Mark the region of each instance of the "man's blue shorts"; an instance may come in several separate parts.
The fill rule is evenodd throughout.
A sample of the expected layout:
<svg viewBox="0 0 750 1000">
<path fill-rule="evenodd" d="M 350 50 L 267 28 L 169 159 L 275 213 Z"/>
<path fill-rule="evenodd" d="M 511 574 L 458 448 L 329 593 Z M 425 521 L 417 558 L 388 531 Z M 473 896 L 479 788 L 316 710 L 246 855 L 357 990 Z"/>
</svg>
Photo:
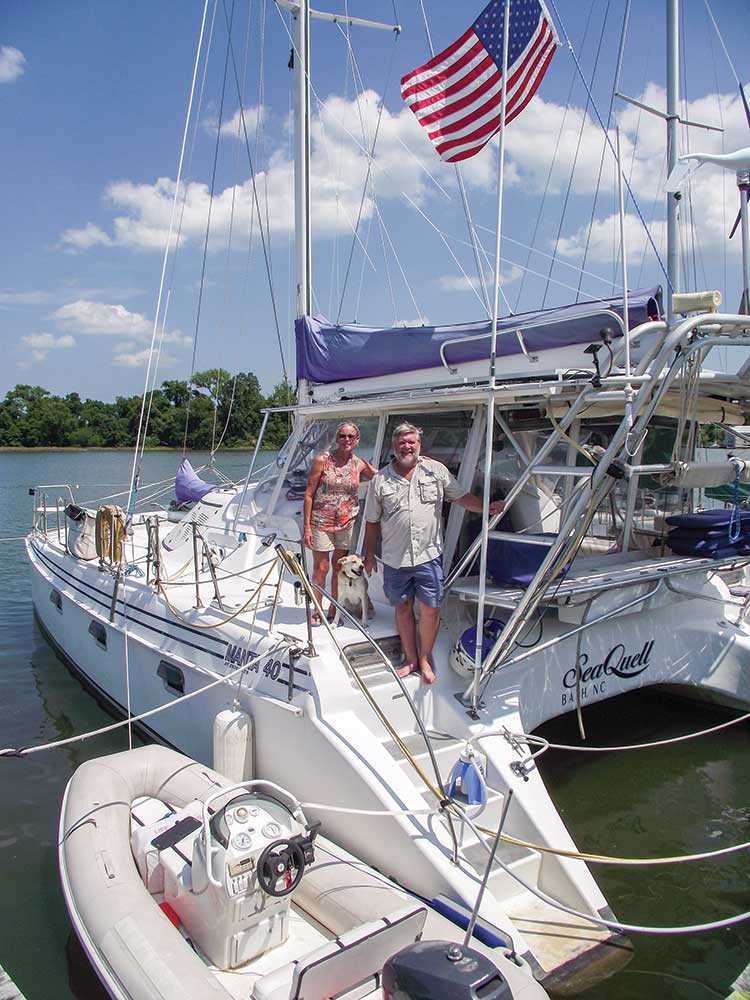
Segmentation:
<svg viewBox="0 0 750 1000">
<path fill-rule="evenodd" d="M 426 606 L 436 608 L 442 604 L 444 589 L 444 577 L 441 557 L 414 567 L 404 567 L 397 569 L 383 563 L 383 585 L 386 598 L 392 606 L 403 604 L 413 597 Z"/>
</svg>

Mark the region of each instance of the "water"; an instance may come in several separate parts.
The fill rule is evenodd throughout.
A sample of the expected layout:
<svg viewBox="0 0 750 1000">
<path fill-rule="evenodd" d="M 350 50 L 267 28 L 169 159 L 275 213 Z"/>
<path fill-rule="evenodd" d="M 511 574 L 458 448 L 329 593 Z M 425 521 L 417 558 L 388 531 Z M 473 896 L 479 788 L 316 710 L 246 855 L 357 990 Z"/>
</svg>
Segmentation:
<svg viewBox="0 0 750 1000">
<path fill-rule="evenodd" d="M 747 767 L 747 725 L 740 725 L 701 740 L 652 751 L 596 755 L 550 752 L 542 759 L 542 773 L 580 849 L 595 853 L 630 857 L 669 856 L 698 852 L 749 840 L 750 778 Z M 30 1000 L 91 1000 L 100 993 L 88 978 L 78 951 L 71 949 L 75 988 L 69 986 L 68 943 L 70 928 L 58 882 L 56 846 L 60 804 L 65 785 L 75 767 L 85 759 L 127 748 L 125 730 L 81 744 L 24 758 L 0 758 L 0 873 L 0 962 Z M 9 747 L 35 745 L 106 725 L 110 719 L 62 666 L 40 635 L 33 618 L 28 571 L 21 543 L 0 543 L 0 746 Z M 699 864 L 650 868 L 596 867 L 594 873 L 618 918 L 629 923 L 668 925 L 704 923 L 750 909 L 748 855 L 739 854 Z M 633 935 L 635 958 L 617 977 L 581 995 L 584 1000 L 722 1000 L 731 982 L 750 960 L 750 923 L 731 929 L 678 937 Z M 76 496 L 83 500 L 122 490 L 130 472 L 130 456 L 120 452 L 0 454 L 0 537 L 23 535 L 31 521 L 30 483 L 80 483 Z M 721 712 L 647 692 L 586 708 L 584 717 L 589 745 L 636 743 L 702 729 L 726 718 Z M 172 453 L 146 454 L 143 482 L 163 480 L 174 474 L 179 457 Z M 577 743 L 575 717 L 567 716 L 545 726 L 544 735 L 557 742 Z M 223 472 L 234 479 L 242 477 L 249 455 L 233 451 L 219 461 Z M 192 455 L 196 467 L 206 457 Z"/>
</svg>

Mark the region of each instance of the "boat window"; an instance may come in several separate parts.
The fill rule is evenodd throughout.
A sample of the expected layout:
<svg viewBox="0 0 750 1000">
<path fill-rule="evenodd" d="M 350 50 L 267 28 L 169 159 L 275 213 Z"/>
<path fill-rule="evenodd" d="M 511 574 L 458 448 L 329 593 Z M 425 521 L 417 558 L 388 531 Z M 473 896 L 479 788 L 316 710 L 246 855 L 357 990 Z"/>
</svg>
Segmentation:
<svg viewBox="0 0 750 1000">
<path fill-rule="evenodd" d="M 423 429 L 421 453 L 444 464 L 454 476 L 458 474 L 467 445 L 472 423 L 472 411 L 468 410 L 444 412 L 435 410 L 424 413 L 398 413 L 389 415 L 378 467 L 384 467 L 393 458 L 392 435 L 396 427 L 404 421 Z"/>
<path fill-rule="evenodd" d="M 337 427 L 347 418 L 342 414 L 334 418 L 310 421 L 306 424 L 296 445 L 284 477 L 274 513 L 297 518 L 301 516 L 304 495 L 311 466 L 316 455 L 335 446 L 335 435 Z M 354 420 L 360 432 L 360 440 L 355 451 L 360 457 L 372 460 L 378 424 L 378 416 L 363 416 Z M 272 493 L 278 477 L 283 471 L 289 452 L 286 446 L 279 455 L 275 468 L 261 485 L 261 491 Z M 363 482 L 360 493 L 364 494 L 367 486 Z"/>
<path fill-rule="evenodd" d="M 62 603 L 62 599 L 61 595 L 57 589 L 53 588 L 50 593 L 49 598 L 51 603 L 57 608 L 58 612 L 62 614 L 63 610 Z"/>
<path fill-rule="evenodd" d="M 92 621 L 89 625 L 88 630 L 89 634 L 93 637 L 97 644 L 103 649 L 107 649 L 107 633 L 104 625 L 96 621 Z"/>
<path fill-rule="evenodd" d="M 529 461 L 543 445 L 552 428 L 538 410 L 500 411 L 496 416 L 491 467 L 491 500 L 504 499 L 521 476 Z M 508 513 L 497 525 L 498 530 L 529 534 L 556 533 L 559 527 L 563 484 L 558 477 L 539 475 L 531 478 L 514 502 Z M 454 563 L 462 555 L 481 531 L 481 515 L 466 512 L 463 517 Z M 483 441 L 470 492 L 482 496 L 484 478 L 485 448 Z M 563 441 L 545 460 L 546 465 L 567 465 L 567 444 Z M 512 433 L 512 441 L 500 423 L 501 419 Z"/>
<path fill-rule="evenodd" d="M 631 547 L 647 550 L 661 545 L 666 528 L 664 517 L 687 510 L 690 490 L 662 485 L 654 476 L 640 476 L 638 480 L 633 513 L 633 529 L 631 535 Z M 587 533 L 589 537 L 606 539 L 614 544 L 621 540 L 627 508 L 629 480 L 624 479 L 617 481 L 609 495 L 597 510 Z M 642 464 L 660 464 L 671 462 L 678 422 L 665 418 L 656 418 L 652 423 L 646 436 Z M 584 422 L 581 426 L 581 441 L 586 444 L 607 447 L 619 423 L 613 420 Z M 696 503 L 700 500 L 696 493 Z"/>
<path fill-rule="evenodd" d="M 167 690 L 176 694 L 183 694 L 185 689 L 184 682 L 184 674 L 182 669 L 165 660 L 160 660 L 157 670 L 157 675 L 162 679 Z"/>
<path fill-rule="evenodd" d="M 422 429 L 421 454 L 441 462 L 445 465 L 454 476 L 458 476 L 466 451 L 473 422 L 473 410 L 445 411 L 441 409 L 420 413 L 395 413 L 389 415 L 384 436 L 378 467 L 382 468 L 393 459 L 392 435 L 395 429 L 401 423 L 407 422 Z M 452 505 L 444 502 L 442 511 L 443 531 L 445 536 Z M 380 555 L 380 539 L 375 552 Z"/>
</svg>

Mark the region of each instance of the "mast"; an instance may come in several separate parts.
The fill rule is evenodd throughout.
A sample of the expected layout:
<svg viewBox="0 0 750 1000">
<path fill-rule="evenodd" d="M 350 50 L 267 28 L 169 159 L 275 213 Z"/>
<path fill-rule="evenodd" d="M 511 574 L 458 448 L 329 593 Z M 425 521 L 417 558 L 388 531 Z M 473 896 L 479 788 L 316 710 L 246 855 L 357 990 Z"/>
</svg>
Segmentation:
<svg viewBox="0 0 750 1000">
<path fill-rule="evenodd" d="M 678 151 L 679 99 L 679 0 L 667 0 L 667 147 L 668 165 L 667 174 L 669 175 L 677 163 Z M 667 193 L 667 271 L 671 287 L 666 289 L 667 297 L 667 318 L 671 325 L 673 316 L 672 303 L 672 293 L 680 291 L 679 256 L 679 202 L 681 195 L 677 192 Z"/>
<path fill-rule="evenodd" d="M 295 21 L 293 63 L 294 67 L 294 151 L 295 226 L 296 304 L 296 318 L 311 314 L 311 238 L 310 215 L 310 96 L 309 77 L 310 55 L 310 11 L 309 0 L 299 0 L 294 16 Z"/>
<path fill-rule="evenodd" d="M 275 0 L 278 6 L 290 11 L 294 19 L 292 62 L 294 73 L 294 164 L 296 319 L 312 313 L 312 268 L 310 200 L 310 161 L 311 149 L 310 126 L 310 18 L 314 18 L 340 24 L 400 32 L 400 25 L 389 25 L 365 19 L 312 10 L 309 0 Z M 298 402 L 307 402 L 306 380 L 298 379 Z"/>
</svg>

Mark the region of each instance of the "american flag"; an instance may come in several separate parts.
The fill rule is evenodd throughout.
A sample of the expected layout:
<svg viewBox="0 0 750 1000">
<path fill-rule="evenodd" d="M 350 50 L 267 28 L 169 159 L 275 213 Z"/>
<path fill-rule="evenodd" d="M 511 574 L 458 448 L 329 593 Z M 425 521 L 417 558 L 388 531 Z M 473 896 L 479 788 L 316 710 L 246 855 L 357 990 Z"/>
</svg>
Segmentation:
<svg viewBox="0 0 750 1000">
<path fill-rule="evenodd" d="M 424 65 L 403 77 L 401 83 L 402 96 L 426 131 L 441 159 L 447 162 L 457 162 L 477 154 L 501 127 L 502 67 L 505 0 L 492 0 L 466 32 L 451 45 Z M 559 42 L 553 23 L 542 0 L 511 0 L 509 13 L 508 86 L 506 109 L 506 125 L 521 112 L 538 88 Z"/>
</svg>

